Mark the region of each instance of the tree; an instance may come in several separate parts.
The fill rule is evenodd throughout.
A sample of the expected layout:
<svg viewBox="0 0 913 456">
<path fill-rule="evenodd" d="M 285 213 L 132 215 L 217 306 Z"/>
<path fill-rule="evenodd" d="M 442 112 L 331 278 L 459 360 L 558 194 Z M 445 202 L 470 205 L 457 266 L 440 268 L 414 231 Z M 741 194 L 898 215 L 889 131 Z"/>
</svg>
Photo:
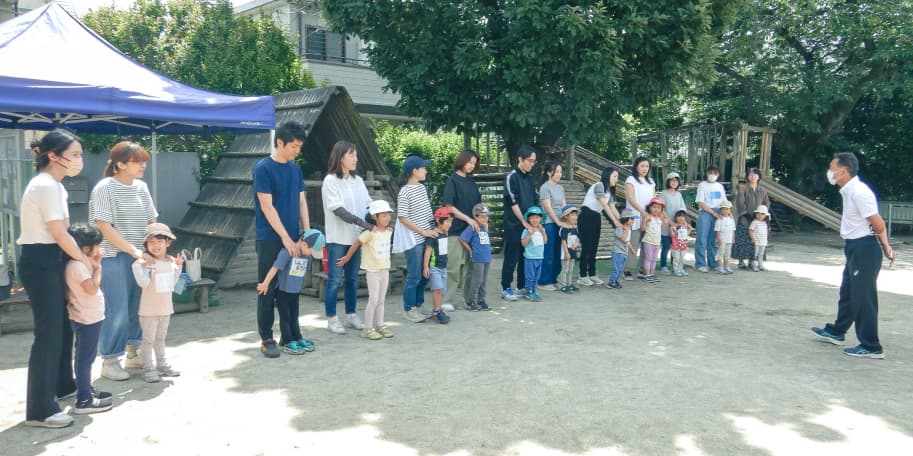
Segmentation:
<svg viewBox="0 0 913 456">
<path fill-rule="evenodd" d="M 716 39 L 741 2 L 716 0 L 657 0 L 649 3 L 618 0 L 571 2 L 552 0 L 519 0 L 507 3 L 491 0 L 406 2 L 394 0 L 326 0 L 321 3 L 326 18 L 340 32 L 359 35 L 368 42 L 367 52 L 373 67 L 401 97 L 399 108 L 409 115 L 422 118 L 431 129 L 456 129 L 464 133 L 478 126 L 505 136 L 512 154 L 517 144 L 533 141 L 545 145 L 583 141 L 619 129 L 624 123 L 619 114 L 631 113 L 706 77 L 715 57 Z"/>
<path fill-rule="evenodd" d="M 847 120 L 856 114 L 859 121 L 865 122 L 856 111 L 862 100 L 879 105 L 878 100 L 913 100 L 911 86 L 910 80 L 913 58 L 913 4 L 909 0 L 864 2 L 851 0 L 752 0 L 752 6 L 744 10 L 730 32 L 723 36 L 721 56 L 716 68 L 723 75 L 714 87 L 702 94 L 698 117 L 725 119 L 740 118 L 754 124 L 768 124 L 777 128 L 774 144 L 773 165 L 790 186 L 806 194 L 813 194 L 832 152 L 839 147 L 850 147 L 864 152 L 864 144 L 848 142 L 844 136 Z"/>
<path fill-rule="evenodd" d="M 211 91 L 242 95 L 262 95 L 316 87 L 310 74 L 302 69 L 295 50 L 280 28 L 269 17 L 234 16 L 230 0 L 203 2 L 195 0 L 137 0 L 128 11 L 105 8 L 90 12 L 83 18 L 83 22 L 121 51 L 143 65 L 181 82 Z M 162 139 L 162 148 L 166 150 L 194 150 L 201 155 L 201 172 L 204 178 L 215 164 L 219 153 L 228 147 L 231 137 L 219 135 L 203 140 L 196 136 L 170 136 Z"/>
</svg>

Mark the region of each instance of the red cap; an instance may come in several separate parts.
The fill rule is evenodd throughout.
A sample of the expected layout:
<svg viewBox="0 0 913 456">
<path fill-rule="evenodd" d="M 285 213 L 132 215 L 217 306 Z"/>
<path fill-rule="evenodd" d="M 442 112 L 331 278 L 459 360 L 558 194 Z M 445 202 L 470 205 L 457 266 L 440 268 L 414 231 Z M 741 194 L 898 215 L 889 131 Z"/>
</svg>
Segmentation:
<svg viewBox="0 0 913 456">
<path fill-rule="evenodd" d="M 437 219 L 450 217 L 452 213 L 451 209 L 448 207 L 444 206 L 437 209 L 434 213 L 434 218 Z"/>
</svg>

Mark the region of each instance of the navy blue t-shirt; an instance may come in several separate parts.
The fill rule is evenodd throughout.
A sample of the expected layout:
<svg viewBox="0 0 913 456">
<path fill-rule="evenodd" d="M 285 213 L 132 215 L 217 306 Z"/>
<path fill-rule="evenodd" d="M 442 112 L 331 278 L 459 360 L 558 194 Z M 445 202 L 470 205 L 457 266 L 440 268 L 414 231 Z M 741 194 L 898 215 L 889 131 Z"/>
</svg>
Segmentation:
<svg viewBox="0 0 913 456">
<path fill-rule="evenodd" d="M 576 227 L 568 228 L 561 227 L 559 231 L 559 238 L 566 243 L 569 254 L 570 252 L 571 259 L 577 259 L 578 255 L 577 250 L 580 245 L 578 229 Z"/>
<path fill-rule="evenodd" d="M 480 225 L 480 231 L 476 232 L 470 225 L 466 227 L 460 237 L 460 239 L 469 244 L 472 252 L 472 257 L 471 261 L 474 263 L 491 263 L 491 247 L 488 233 L 486 228 Z"/>
<path fill-rule="evenodd" d="M 448 235 L 441 235 L 437 238 L 426 238 L 426 248 L 432 248 L 432 257 L 433 261 L 430 267 L 435 267 L 441 269 L 447 269 L 448 250 L 447 252 L 448 244 Z"/>
<path fill-rule="evenodd" d="M 264 193 L 272 195 L 272 202 L 288 235 L 294 240 L 300 234 L 300 217 L 299 194 L 305 190 L 303 179 L 303 173 L 299 165 L 293 161 L 282 164 L 275 161 L 270 157 L 266 157 L 256 164 L 253 171 L 253 182 L 255 209 L 255 230 L 256 240 L 282 240 L 266 219 L 263 213 L 257 193 Z"/>
</svg>

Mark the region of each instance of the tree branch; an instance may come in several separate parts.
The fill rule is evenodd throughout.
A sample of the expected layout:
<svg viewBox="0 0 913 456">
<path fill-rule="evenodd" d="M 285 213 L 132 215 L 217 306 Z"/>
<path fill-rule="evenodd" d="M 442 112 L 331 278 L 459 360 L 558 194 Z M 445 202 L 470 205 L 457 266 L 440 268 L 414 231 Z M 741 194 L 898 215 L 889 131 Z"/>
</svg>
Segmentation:
<svg viewBox="0 0 913 456">
<path fill-rule="evenodd" d="M 734 80 L 746 90 L 752 85 L 752 81 L 748 78 L 740 74 L 733 69 L 719 63 L 716 63 L 714 66 L 717 71 L 728 76 Z"/>
<path fill-rule="evenodd" d="M 801 55 L 807 67 L 816 65 L 817 61 L 813 53 L 805 47 L 803 43 L 797 38 L 791 34 L 788 28 L 784 26 L 785 27 L 777 27 L 775 30 L 795 51 Z"/>
</svg>

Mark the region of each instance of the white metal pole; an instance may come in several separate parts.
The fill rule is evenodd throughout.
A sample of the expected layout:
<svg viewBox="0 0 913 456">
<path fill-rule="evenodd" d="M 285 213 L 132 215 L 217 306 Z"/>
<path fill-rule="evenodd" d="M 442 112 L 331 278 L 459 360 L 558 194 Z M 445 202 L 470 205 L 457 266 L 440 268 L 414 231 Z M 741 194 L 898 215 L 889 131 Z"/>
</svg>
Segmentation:
<svg viewBox="0 0 913 456">
<path fill-rule="evenodd" d="M 151 157 L 152 165 L 152 197 L 154 206 L 158 208 L 158 197 L 157 162 L 157 133 L 153 128 L 152 133 Z"/>
</svg>

